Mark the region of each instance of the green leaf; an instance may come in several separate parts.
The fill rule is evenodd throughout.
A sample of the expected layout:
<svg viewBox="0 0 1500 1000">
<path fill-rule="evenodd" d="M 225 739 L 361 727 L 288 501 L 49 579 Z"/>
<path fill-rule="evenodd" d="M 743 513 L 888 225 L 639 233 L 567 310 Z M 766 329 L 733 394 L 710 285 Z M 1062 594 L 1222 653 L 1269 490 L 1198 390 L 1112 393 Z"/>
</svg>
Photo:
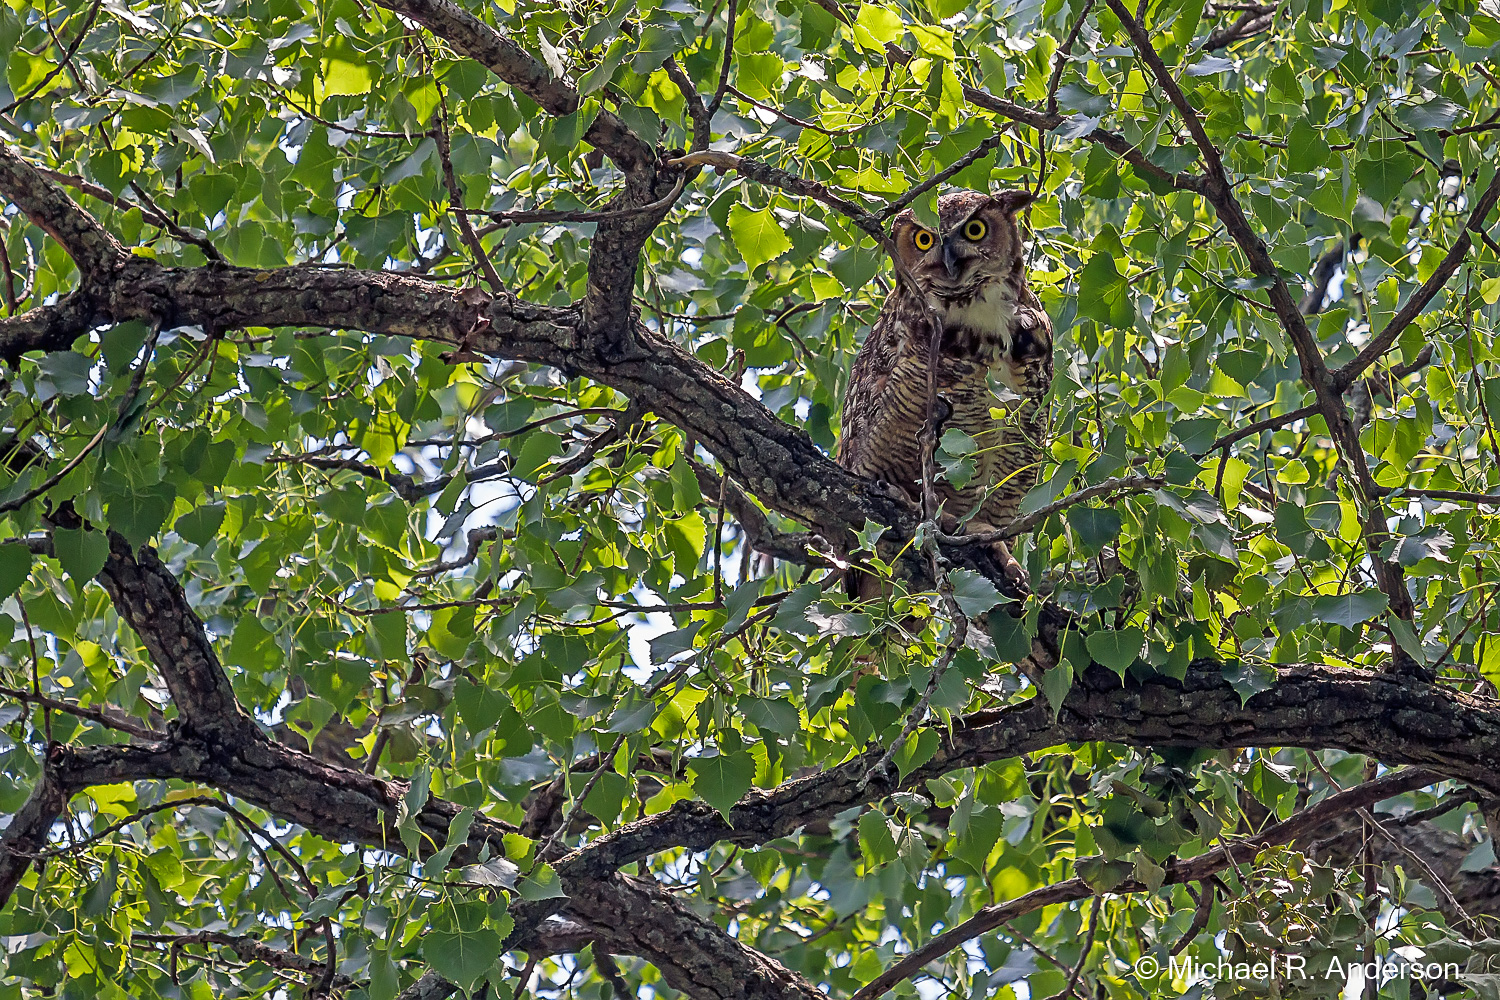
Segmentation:
<svg viewBox="0 0 1500 1000">
<path fill-rule="evenodd" d="M 860 6 L 855 23 L 855 37 L 864 48 L 879 51 L 888 43 L 896 41 L 902 31 L 903 25 L 900 15 L 888 8 L 875 4 L 865 3 Z"/>
<path fill-rule="evenodd" d="M 461 719 L 473 734 L 480 733 L 492 727 L 511 706 L 504 694 L 487 686 L 476 684 L 467 678 L 462 678 L 454 685 L 454 703 Z"/>
<path fill-rule="evenodd" d="M 398 995 L 399 983 L 398 971 L 388 952 L 372 949 L 370 965 L 370 983 L 368 991 L 369 1000 L 393 1000 Z"/>
<path fill-rule="evenodd" d="M 1090 507 L 1078 506 L 1067 509 L 1066 518 L 1070 526 L 1084 546 L 1091 551 L 1097 551 L 1114 540 L 1120 533 L 1122 526 L 1122 518 L 1117 510 L 1107 507 Z"/>
<path fill-rule="evenodd" d="M 1074 668 L 1069 662 L 1061 662 L 1046 671 L 1042 678 L 1042 691 L 1055 717 L 1072 686 L 1074 678 Z"/>
<path fill-rule="evenodd" d="M 691 510 L 703 502 L 703 498 L 696 475 L 685 456 L 679 455 L 673 463 L 669 475 L 672 488 L 673 509 L 682 512 Z"/>
<path fill-rule="evenodd" d="M 373 77 L 369 66 L 347 44 L 330 47 L 329 51 L 339 54 L 322 59 L 323 92 L 327 95 L 358 95 L 370 92 Z"/>
<path fill-rule="evenodd" d="M 1422 104 L 1400 106 L 1396 113 L 1397 120 L 1416 132 L 1450 129 L 1465 113 L 1461 106 L 1446 98 L 1436 97 Z"/>
<path fill-rule="evenodd" d="M 704 621 L 698 620 L 683 628 L 659 636 L 649 641 L 649 649 L 652 662 L 656 664 L 663 664 L 675 656 L 692 648 L 694 638 L 704 625 Z"/>
<path fill-rule="evenodd" d="M 117 325 L 101 335 L 102 354 L 111 375 L 118 376 L 128 368 L 138 355 L 149 333 L 149 329 L 146 324 L 138 320 L 132 320 Z"/>
<path fill-rule="evenodd" d="M 969 617 L 975 617 L 993 608 L 1000 600 L 1000 594 L 991 582 L 976 572 L 964 569 L 955 569 L 948 574 L 949 583 L 953 588 L 954 598 L 961 611 Z"/>
<path fill-rule="evenodd" d="M 283 657 L 282 650 L 275 640 L 275 636 L 267 630 L 254 615 L 246 614 L 237 622 L 225 655 L 227 662 L 246 671 L 261 672 L 273 670 L 281 664 Z"/>
<path fill-rule="evenodd" d="M 1388 598 L 1384 593 L 1374 590 L 1366 590 L 1347 594 L 1321 596 L 1311 602 L 1315 620 L 1351 628 L 1380 614 L 1388 608 Z"/>
<path fill-rule="evenodd" d="M 762 264 L 775 259 L 791 248 L 792 244 L 785 234 L 785 228 L 770 209 L 754 210 L 737 203 L 730 209 L 728 225 L 734 244 L 744 259 L 748 270 L 752 272 Z"/>
<path fill-rule="evenodd" d="M 54 550 L 57 558 L 68 575 L 80 584 L 93 579 L 105 565 L 109 552 L 108 537 L 102 532 L 81 528 L 77 529 L 55 529 L 53 533 Z"/>
<path fill-rule="evenodd" d="M 47 354 L 36 364 L 42 375 L 37 379 L 38 393 L 43 400 L 56 396 L 72 396 L 88 394 L 91 390 L 90 377 L 94 362 L 83 355 L 72 351 L 60 351 Z"/>
<path fill-rule="evenodd" d="M 560 878 L 550 865 L 544 863 L 539 865 L 527 878 L 517 883 L 517 891 L 523 899 L 534 901 L 555 898 L 566 898 Z"/>
<path fill-rule="evenodd" d="M 1378 204 L 1385 206 L 1395 197 L 1413 174 L 1417 162 L 1415 157 L 1403 150 L 1386 148 L 1378 151 L 1372 143 L 1371 152 L 1356 165 L 1356 177 L 1362 191 Z"/>
<path fill-rule="evenodd" d="M 1242 661 L 1230 661 L 1221 666 L 1221 674 L 1234 688 L 1240 697 L 1242 705 L 1255 695 L 1268 689 L 1275 684 L 1278 675 L 1274 667 L 1265 664 Z"/>
<path fill-rule="evenodd" d="M 1120 675 L 1140 656 L 1145 640 L 1144 634 L 1140 628 L 1133 626 L 1117 631 L 1100 631 L 1092 633 L 1087 637 L 1086 644 L 1090 658 Z"/>
<path fill-rule="evenodd" d="M 738 708 L 745 718 L 759 729 L 790 737 L 796 736 L 801 730 L 800 714 L 795 706 L 785 698 L 770 698 L 742 697 L 738 703 Z"/>
<path fill-rule="evenodd" d="M 360 482 L 352 482 L 340 488 L 330 490 L 316 498 L 315 503 L 318 509 L 333 520 L 350 525 L 358 525 L 363 523 L 366 510 L 367 497 L 364 485 Z"/>
<path fill-rule="evenodd" d="M 224 520 L 226 512 L 226 502 L 220 501 L 203 504 L 178 518 L 174 525 L 175 532 L 186 541 L 199 546 L 206 545 L 216 535 Z"/>
<path fill-rule="evenodd" d="M 120 532 L 135 547 L 147 544 L 160 528 L 171 512 L 176 493 L 175 487 L 169 482 L 163 482 L 132 488 L 127 486 L 123 492 L 109 491 L 105 509 L 111 527 Z"/>
<path fill-rule="evenodd" d="M 861 815 L 858 826 L 860 849 L 867 866 L 873 868 L 881 866 L 896 858 L 897 852 L 894 826 L 890 819 L 878 810 L 872 809 Z"/>
<path fill-rule="evenodd" d="M 1107 860 L 1101 857 L 1093 856 L 1078 859 L 1075 863 L 1075 873 L 1095 892 L 1101 894 L 1108 893 L 1132 875 L 1134 867 L 1130 862 L 1119 860 Z"/>
<path fill-rule="evenodd" d="M 422 937 L 421 952 L 423 958 L 437 973 L 467 992 L 473 990 L 477 983 L 489 974 L 500 954 L 501 940 L 496 932 L 487 928 L 479 928 L 453 932 L 429 931 Z"/>
<path fill-rule="evenodd" d="M 932 728 L 924 728 L 908 737 L 897 749 L 891 760 L 896 763 L 899 775 L 904 780 L 911 772 L 929 761 L 937 751 L 940 742 L 938 732 Z M 953 669 L 943 679 L 945 683 L 950 674 L 962 683 L 962 675 Z"/>
<path fill-rule="evenodd" d="M 1078 298 L 1080 314 L 1109 326 L 1123 328 L 1133 324 L 1135 312 L 1128 283 L 1117 267 L 1114 256 L 1106 252 L 1095 252 L 1078 276 L 1079 287 Z"/>
<path fill-rule="evenodd" d="M 1025 618 L 1014 616 L 1003 611 L 988 615 L 989 632 L 995 645 L 996 656 L 1001 662 L 1014 663 L 1030 655 L 1032 651 L 1031 635 Z"/>
<path fill-rule="evenodd" d="M 754 758 L 747 752 L 742 751 L 735 753 L 720 753 L 714 756 L 693 758 L 687 766 L 692 786 L 696 794 L 728 819 L 729 812 L 751 787 L 755 769 Z"/>
</svg>

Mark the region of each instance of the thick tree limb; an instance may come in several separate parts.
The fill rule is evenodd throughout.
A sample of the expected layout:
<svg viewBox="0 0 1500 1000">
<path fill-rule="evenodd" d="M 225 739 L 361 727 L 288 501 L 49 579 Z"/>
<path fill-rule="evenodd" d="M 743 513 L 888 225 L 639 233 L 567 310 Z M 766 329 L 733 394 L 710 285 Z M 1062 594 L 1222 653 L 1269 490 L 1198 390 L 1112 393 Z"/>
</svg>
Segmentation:
<svg viewBox="0 0 1500 1000">
<path fill-rule="evenodd" d="M 34 860 L 45 848 L 49 832 L 71 796 L 93 785 L 168 776 L 192 772 L 191 755 L 164 742 L 135 746 L 108 746 L 83 748 L 55 745 L 49 748 L 43 761 L 42 775 L 24 805 L 12 818 L 0 839 L 0 907 L 4 906 Z"/>
<path fill-rule="evenodd" d="M 1162 677 L 1123 686 L 1112 673 L 1093 667 L 1067 696 L 1055 723 L 1042 699 L 960 719 L 930 760 L 901 780 L 879 775 L 863 786 L 863 777 L 882 751 L 876 747 L 838 767 L 764 791 L 752 791 L 724 818 L 702 802 L 681 802 L 664 812 L 621 827 L 554 863 L 560 874 L 592 878 L 672 847 L 699 851 L 721 842 L 752 846 L 789 834 L 803 826 L 954 770 L 1010 758 L 1058 744 L 1103 741 L 1139 746 L 1337 748 L 1369 755 L 1389 764 L 1412 763 L 1485 789 L 1500 789 L 1500 704 L 1405 678 L 1362 671 L 1311 666 L 1282 668 L 1274 685 L 1244 703 L 1214 663 L 1199 663 L 1181 683 Z"/>
<path fill-rule="evenodd" d="M 65 349 L 94 323 L 96 308 L 91 298 L 82 292 L 74 291 L 55 303 L 38 306 L 18 315 L 0 318 L 0 359 L 15 367 L 24 353 L 35 350 L 50 351 Z"/>
<path fill-rule="evenodd" d="M 962 719 L 928 762 L 899 782 L 891 775 L 863 781 L 877 747 L 841 766 L 764 792 L 753 792 L 731 811 L 729 823 L 703 803 L 683 803 L 606 835 L 554 863 L 572 899 L 585 898 L 622 866 L 666 849 L 702 850 L 716 843 L 759 844 L 930 777 L 1056 745 L 1099 740 L 1137 745 L 1215 747 L 1258 746 L 1336 747 L 1386 760 L 1430 765 L 1435 773 L 1469 782 L 1492 793 L 1500 791 L 1500 705 L 1407 678 L 1317 667 L 1286 668 L 1271 687 L 1243 704 L 1216 664 L 1197 664 L 1182 683 L 1163 678 L 1124 686 L 1108 671 L 1090 671 L 1068 696 L 1055 722 L 1042 699 Z M 216 787 L 331 839 L 405 853 L 392 822 L 403 787 L 350 769 L 333 767 L 263 739 L 211 744 L 186 738 L 145 747 L 57 748 L 52 789 L 34 795 L 35 804 L 22 811 L 32 819 L 6 832 L 4 862 L 12 887 L 67 795 L 93 784 L 171 777 Z M 418 818 L 434 849 L 441 845 L 457 806 L 434 798 Z M 487 839 L 495 850 L 505 827 L 480 816 L 454 863 L 464 863 Z M 558 906 L 517 905 L 518 940 Z M 656 962 L 667 956 L 636 942 Z M 760 970 L 764 982 L 775 982 L 775 971 Z M 712 948 L 730 948 L 729 943 L 713 938 Z"/>
<path fill-rule="evenodd" d="M 43 764 L 42 773 L 23 806 L 12 817 L 0 839 L 0 907 L 8 899 L 32 863 L 33 857 L 44 849 L 52 825 L 60 815 L 71 793 L 59 779 L 49 753 Z"/>
<path fill-rule="evenodd" d="M 668 985 L 698 1000 L 828 1000 L 828 996 L 800 975 L 732 937 L 651 880 L 613 874 L 603 879 L 585 881 L 570 891 L 570 906 L 587 914 L 592 925 L 607 929 L 605 936 L 612 950 L 645 958 L 660 970 Z"/>
<path fill-rule="evenodd" d="M 126 249 L 90 215 L 77 206 L 61 189 L 44 177 L 8 143 L 0 142 L 0 195 L 12 202 L 35 224 L 55 240 L 76 262 L 81 272 L 88 274 L 103 272 L 126 256 Z"/>
<path fill-rule="evenodd" d="M 160 561 L 154 549 L 145 545 L 137 554 L 123 535 L 109 531 L 110 554 L 98 578 L 119 613 L 142 640 L 165 681 L 184 724 L 195 732 L 224 729 L 247 730 L 250 720 L 240 711 L 230 682 L 197 615 L 192 610 L 177 579 Z"/>
</svg>

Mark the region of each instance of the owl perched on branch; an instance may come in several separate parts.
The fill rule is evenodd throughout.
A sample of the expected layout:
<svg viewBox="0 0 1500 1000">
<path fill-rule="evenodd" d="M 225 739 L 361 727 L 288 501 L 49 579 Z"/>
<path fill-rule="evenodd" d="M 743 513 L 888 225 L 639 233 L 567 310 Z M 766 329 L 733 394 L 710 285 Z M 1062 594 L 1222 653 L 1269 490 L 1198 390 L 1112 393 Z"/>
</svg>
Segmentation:
<svg viewBox="0 0 1500 1000">
<path fill-rule="evenodd" d="M 1024 249 L 1016 214 L 1033 199 L 1027 191 L 1006 191 L 993 195 L 959 189 L 938 198 L 939 230 L 923 227 L 909 209 L 896 217 L 892 233 L 898 280 L 856 358 L 845 399 L 838 461 L 845 468 L 896 489 L 918 504 L 922 495 L 923 433 L 927 423 L 933 321 L 942 326 L 937 365 L 934 435 L 955 427 L 969 434 L 977 445 L 974 477 L 960 489 L 940 478 L 933 482 L 946 528 L 966 519 L 970 533 L 1002 527 L 1016 516 L 1021 498 L 1036 484 L 1045 457 L 1048 412 L 1044 402 L 1053 374 L 1051 322 L 1025 280 Z M 1018 584 L 1025 584 L 1025 574 L 1002 542 L 994 552 Z M 851 589 L 858 597 L 874 597 L 880 590 L 873 577 L 860 573 Z M 1004 387 L 999 395 L 991 389 L 992 382 Z"/>
</svg>

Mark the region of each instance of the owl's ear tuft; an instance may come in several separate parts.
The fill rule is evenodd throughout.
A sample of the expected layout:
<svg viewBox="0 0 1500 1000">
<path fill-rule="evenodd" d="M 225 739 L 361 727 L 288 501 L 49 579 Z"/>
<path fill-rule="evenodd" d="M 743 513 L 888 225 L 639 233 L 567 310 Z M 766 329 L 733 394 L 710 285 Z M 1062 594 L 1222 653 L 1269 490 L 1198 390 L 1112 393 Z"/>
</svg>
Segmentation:
<svg viewBox="0 0 1500 1000">
<path fill-rule="evenodd" d="M 1008 215 L 1013 215 L 1028 206 L 1035 200 L 1035 196 L 1032 192 L 1022 189 L 1014 189 L 1000 192 L 992 196 L 993 202 L 1004 212 Z"/>
</svg>

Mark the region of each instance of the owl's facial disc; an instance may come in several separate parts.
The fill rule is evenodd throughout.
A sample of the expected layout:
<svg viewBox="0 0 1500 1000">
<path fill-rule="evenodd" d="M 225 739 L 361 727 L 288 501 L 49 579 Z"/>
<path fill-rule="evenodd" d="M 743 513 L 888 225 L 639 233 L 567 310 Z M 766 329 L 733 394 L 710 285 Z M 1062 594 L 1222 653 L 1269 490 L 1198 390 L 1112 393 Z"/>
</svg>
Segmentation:
<svg viewBox="0 0 1500 1000">
<path fill-rule="evenodd" d="M 925 254 L 917 273 L 928 295 L 939 302 L 959 301 L 972 298 L 987 284 L 1003 278 L 1006 270 L 1005 254 L 996 254 L 1004 238 L 992 222 L 982 217 L 985 213 L 976 213 L 950 227 L 945 226 L 936 246 Z"/>
</svg>

